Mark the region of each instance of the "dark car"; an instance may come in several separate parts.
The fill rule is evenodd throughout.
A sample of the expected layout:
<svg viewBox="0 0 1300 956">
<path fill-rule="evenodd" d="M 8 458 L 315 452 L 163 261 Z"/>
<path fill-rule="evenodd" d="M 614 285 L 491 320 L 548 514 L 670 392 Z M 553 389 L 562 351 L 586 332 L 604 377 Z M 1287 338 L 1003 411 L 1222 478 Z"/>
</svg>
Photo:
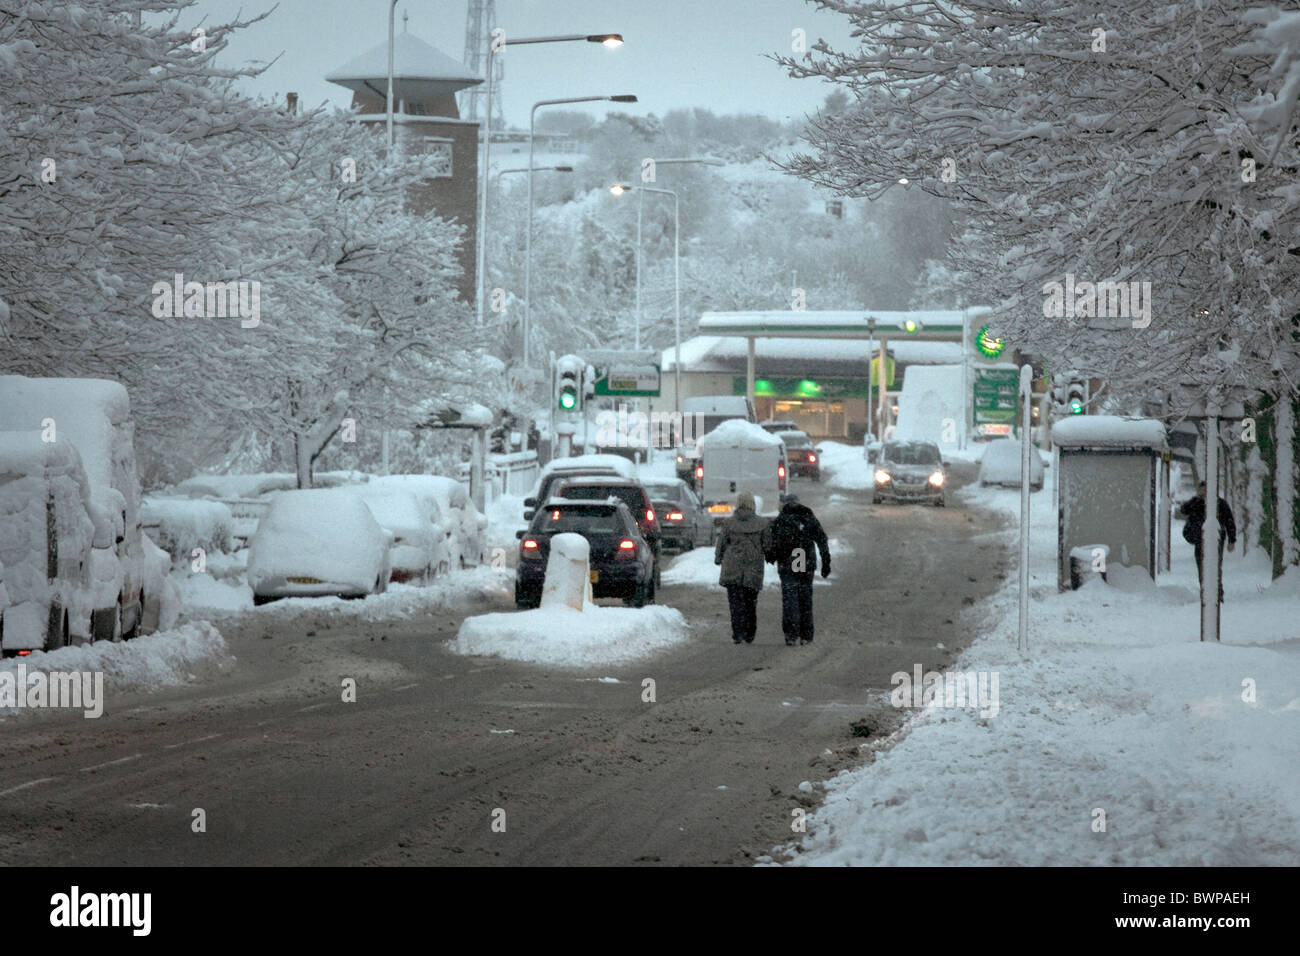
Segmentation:
<svg viewBox="0 0 1300 956">
<path fill-rule="evenodd" d="M 937 445 L 931 442 L 886 441 L 881 448 L 874 470 L 874 482 L 873 504 L 885 501 L 919 501 L 945 506 L 946 464 Z"/>
<path fill-rule="evenodd" d="M 820 481 L 820 459 L 810 437 L 802 430 L 782 431 L 776 434 L 785 442 L 787 462 L 790 473 L 796 476 L 808 477 L 815 481 Z"/>
<path fill-rule="evenodd" d="M 589 569 L 593 598 L 617 597 L 637 607 L 654 602 L 656 587 L 655 556 L 626 506 L 620 501 L 576 501 L 553 498 L 534 516 L 527 531 L 519 531 L 520 548 L 516 574 L 515 600 L 518 608 L 533 608 L 540 604 L 551 537 L 562 532 L 577 533 L 589 543 Z"/>
<path fill-rule="evenodd" d="M 644 479 L 642 483 L 651 496 L 651 501 L 659 522 L 661 537 L 661 548 L 665 550 L 687 550 L 713 544 L 714 523 L 712 517 L 686 481 L 679 479 Z"/>
<path fill-rule="evenodd" d="M 553 496 L 573 500 L 604 500 L 614 498 L 624 503 L 633 517 L 642 535 L 650 545 L 655 559 L 655 581 L 657 586 L 659 575 L 658 559 L 661 548 L 661 530 L 651 498 L 645 487 L 636 479 L 584 475 L 568 478 L 554 488 Z"/>
</svg>

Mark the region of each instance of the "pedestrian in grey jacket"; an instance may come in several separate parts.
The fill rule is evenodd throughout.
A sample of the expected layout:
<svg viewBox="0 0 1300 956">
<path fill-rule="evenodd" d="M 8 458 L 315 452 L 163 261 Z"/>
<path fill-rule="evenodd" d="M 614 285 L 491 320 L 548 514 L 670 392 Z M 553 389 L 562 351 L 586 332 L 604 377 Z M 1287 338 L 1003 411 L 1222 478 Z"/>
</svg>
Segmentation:
<svg viewBox="0 0 1300 956">
<path fill-rule="evenodd" d="M 765 566 L 764 538 L 770 521 L 757 515 L 753 493 L 743 490 L 738 497 L 734 514 L 723 522 L 715 551 L 715 564 L 721 565 L 720 582 L 727 590 L 731 621 L 733 644 L 752 643 L 756 634 L 756 607 L 758 595 L 763 583 Z"/>
</svg>

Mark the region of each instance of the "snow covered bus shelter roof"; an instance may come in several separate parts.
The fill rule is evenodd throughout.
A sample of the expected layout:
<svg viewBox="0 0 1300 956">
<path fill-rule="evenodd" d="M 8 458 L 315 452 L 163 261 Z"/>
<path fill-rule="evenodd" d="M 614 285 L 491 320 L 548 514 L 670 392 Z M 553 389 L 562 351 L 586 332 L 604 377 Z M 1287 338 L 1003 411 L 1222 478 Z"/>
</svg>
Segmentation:
<svg viewBox="0 0 1300 956">
<path fill-rule="evenodd" d="M 1052 443 L 1060 447 L 1074 448 L 1150 449 L 1163 452 L 1167 450 L 1166 428 L 1161 421 L 1150 419 L 1133 419 L 1107 415 L 1078 415 L 1058 421 L 1053 426 L 1051 434 Z"/>
</svg>

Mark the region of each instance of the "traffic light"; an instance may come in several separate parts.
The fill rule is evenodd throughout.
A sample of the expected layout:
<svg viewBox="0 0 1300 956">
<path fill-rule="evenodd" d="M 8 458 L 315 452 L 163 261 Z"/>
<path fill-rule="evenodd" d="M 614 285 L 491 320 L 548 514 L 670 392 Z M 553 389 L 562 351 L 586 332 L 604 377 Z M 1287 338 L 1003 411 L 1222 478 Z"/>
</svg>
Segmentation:
<svg viewBox="0 0 1300 956">
<path fill-rule="evenodd" d="M 1088 389 L 1087 382 L 1080 379 L 1072 379 L 1067 386 L 1066 403 L 1066 410 L 1068 414 L 1075 415 L 1083 414 L 1086 410 L 1088 399 L 1087 393 Z"/>
<path fill-rule="evenodd" d="M 1086 413 L 1089 398 L 1087 380 L 1076 373 L 1071 372 L 1055 377 L 1051 391 L 1054 417 L 1061 417 Z"/>
<path fill-rule="evenodd" d="M 572 355 L 564 355 L 556 361 L 556 407 L 560 412 L 572 413 L 581 412 L 584 397 L 583 386 L 585 364 L 579 357 Z"/>
</svg>

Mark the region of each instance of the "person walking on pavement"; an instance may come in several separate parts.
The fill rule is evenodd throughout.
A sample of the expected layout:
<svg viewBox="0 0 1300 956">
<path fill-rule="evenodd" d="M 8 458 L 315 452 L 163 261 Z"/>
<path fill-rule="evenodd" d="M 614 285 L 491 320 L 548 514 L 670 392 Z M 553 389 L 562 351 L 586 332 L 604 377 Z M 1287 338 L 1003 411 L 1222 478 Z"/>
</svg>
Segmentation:
<svg viewBox="0 0 1300 956">
<path fill-rule="evenodd" d="M 754 496 L 747 490 L 739 493 L 734 514 L 723 522 L 715 550 L 715 564 L 721 565 L 720 582 L 727 589 L 733 644 L 752 643 L 757 632 L 756 607 L 764 576 L 764 539 L 770 521 L 757 515 Z"/>
<path fill-rule="evenodd" d="M 1198 485 L 1197 495 L 1180 506 L 1179 512 L 1186 520 L 1182 536 L 1194 546 L 1198 583 L 1202 580 L 1204 522 L 1206 517 L 1206 505 L 1207 487 L 1205 481 Z M 1220 496 L 1217 507 L 1219 559 L 1218 603 L 1223 603 L 1222 566 L 1225 536 L 1227 539 L 1229 552 L 1234 551 L 1236 536 L 1235 520 L 1231 509 L 1225 500 Z"/>
<path fill-rule="evenodd" d="M 827 535 L 812 510 L 799 502 L 795 495 L 784 495 L 781 512 L 772 523 L 765 548 L 765 556 L 769 562 L 776 564 L 781 582 L 782 600 L 782 623 L 786 644 L 792 646 L 798 641 L 800 645 L 810 644 L 814 639 L 813 580 L 818 567 L 818 551 L 821 557 L 821 573 L 824 579 L 831 574 L 831 564 Z"/>
</svg>

